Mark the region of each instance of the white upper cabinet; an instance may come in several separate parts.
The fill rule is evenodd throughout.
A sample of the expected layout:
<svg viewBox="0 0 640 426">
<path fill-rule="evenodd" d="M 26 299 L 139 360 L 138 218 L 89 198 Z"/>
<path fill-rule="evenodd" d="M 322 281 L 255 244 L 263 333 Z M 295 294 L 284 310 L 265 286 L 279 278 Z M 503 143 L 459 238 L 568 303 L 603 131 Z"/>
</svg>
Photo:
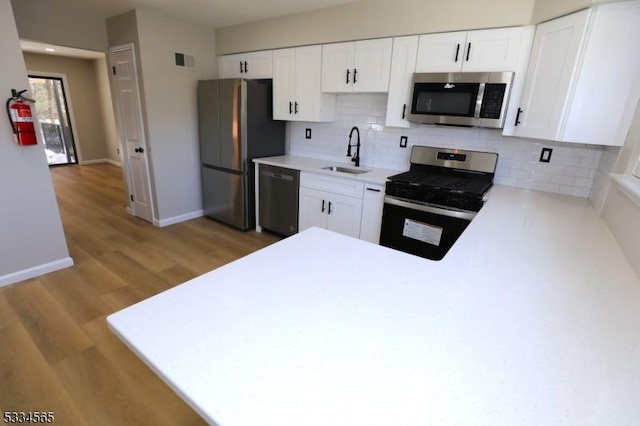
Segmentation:
<svg viewBox="0 0 640 426">
<path fill-rule="evenodd" d="M 392 38 L 367 40 L 343 43 L 327 44 L 322 46 L 322 92 L 388 92 L 392 48 Z"/>
<path fill-rule="evenodd" d="M 520 136 L 568 142 L 618 146 L 623 145 L 640 95 L 640 57 L 637 53 L 637 46 L 640 39 L 640 1 L 628 1 L 603 5 L 540 24 L 537 28 L 524 90 L 520 106 L 518 121 L 514 134 Z"/>
<path fill-rule="evenodd" d="M 272 65 L 272 50 L 262 51 L 220 56 L 218 61 L 219 67 L 220 78 L 236 78 L 261 79 L 272 78 L 273 74 Z"/>
<path fill-rule="evenodd" d="M 460 72 L 515 71 L 518 63 L 524 27 L 506 28 L 420 35 L 416 68 L 416 72 Z"/>
<path fill-rule="evenodd" d="M 273 55 L 273 119 L 296 121 L 332 121 L 335 117 L 335 95 L 321 93 L 321 75 L 322 49 L 320 45 L 304 47 L 274 50 Z"/>
<path fill-rule="evenodd" d="M 389 90 L 386 115 L 385 125 L 393 127 L 403 127 L 408 128 L 410 125 L 406 118 L 409 111 L 412 93 L 412 77 L 416 67 L 416 56 L 418 48 L 419 36 L 409 36 L 405 37 L 397 37 L 393 39 L 393 50 L 389 83 Z"/>
</svg>

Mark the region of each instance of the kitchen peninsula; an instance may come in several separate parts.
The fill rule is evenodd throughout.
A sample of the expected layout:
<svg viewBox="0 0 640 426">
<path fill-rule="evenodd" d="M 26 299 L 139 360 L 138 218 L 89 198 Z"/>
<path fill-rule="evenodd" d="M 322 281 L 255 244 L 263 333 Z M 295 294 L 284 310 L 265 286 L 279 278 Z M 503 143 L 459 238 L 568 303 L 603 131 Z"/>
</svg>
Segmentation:
<svg viewBox="0 0 640 426">
<path fill-rule="evenodd" d="M 316 228 L 312 228 L 107 317 L 113 331 L 209 423 L 221 426 L 286 425 L 467 425 L 472 426 L 555 425 L 630 425 L 637 421 L 640 395 L 640 282 L 603 221 L 585 199 L 494 185 L 488 202 L 444 259 L 438 263 Z"/>
</svg>

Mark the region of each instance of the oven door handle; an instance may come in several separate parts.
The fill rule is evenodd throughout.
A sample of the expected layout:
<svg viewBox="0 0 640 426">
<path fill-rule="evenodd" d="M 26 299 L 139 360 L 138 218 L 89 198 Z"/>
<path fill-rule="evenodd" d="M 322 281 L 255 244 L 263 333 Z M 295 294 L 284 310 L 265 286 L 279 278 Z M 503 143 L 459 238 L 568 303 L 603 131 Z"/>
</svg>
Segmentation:
<svg viewBox="0 0 640 426">
<path fill-rule="evenodd" d="M 406 201 L 385 195 L 383 203 L 406 208 L 440 215 L 450 217 L 471 221 L 476 216 L 477 212 L 454 210 L 438 207 Z"/>
</svg>

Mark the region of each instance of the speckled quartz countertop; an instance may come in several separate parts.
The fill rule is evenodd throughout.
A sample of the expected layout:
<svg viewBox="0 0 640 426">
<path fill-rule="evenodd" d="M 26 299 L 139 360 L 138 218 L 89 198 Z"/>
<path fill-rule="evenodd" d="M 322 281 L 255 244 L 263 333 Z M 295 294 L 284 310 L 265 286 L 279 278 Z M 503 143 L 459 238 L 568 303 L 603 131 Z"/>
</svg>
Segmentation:
<svg viewBox="0 0 640 426">
<path fill-rule="evenodd" d="M 586 200 L 495 185 L 488 202 L 442 262 L 435 262 L 315 228 L 296 235 L 107 317 L 110 328 L 206 420 L 220 426 L 382 425 L 503 426 L 638 425 L 640 409 L 640 283 L 606 226 Z"/>
</svg>

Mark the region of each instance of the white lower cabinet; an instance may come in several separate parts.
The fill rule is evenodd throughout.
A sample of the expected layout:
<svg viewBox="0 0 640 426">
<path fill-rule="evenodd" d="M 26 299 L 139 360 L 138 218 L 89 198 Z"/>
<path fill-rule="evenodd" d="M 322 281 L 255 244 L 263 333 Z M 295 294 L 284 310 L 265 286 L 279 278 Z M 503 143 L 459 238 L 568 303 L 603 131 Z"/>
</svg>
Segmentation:
<svg viewBox="0 0 640 426">
<path fill-rule="evenodd" d="M 364 188 L 362 207 L 362 213 L 360 229 L 360 239 L 374 243 L 379 244 L 381 226 L 384 202 L 385 189 L 383 185 L 365 183 Z"/>
<path fill-rule="evenodd" d="M 336 178 L 337 177 L 302 172 L 300 178 L 299 201 L 299 231 L 315 226 L 357 238 L 360 237 L 362 206 L 363 183 L 348 179 Z"/>
</svg>

